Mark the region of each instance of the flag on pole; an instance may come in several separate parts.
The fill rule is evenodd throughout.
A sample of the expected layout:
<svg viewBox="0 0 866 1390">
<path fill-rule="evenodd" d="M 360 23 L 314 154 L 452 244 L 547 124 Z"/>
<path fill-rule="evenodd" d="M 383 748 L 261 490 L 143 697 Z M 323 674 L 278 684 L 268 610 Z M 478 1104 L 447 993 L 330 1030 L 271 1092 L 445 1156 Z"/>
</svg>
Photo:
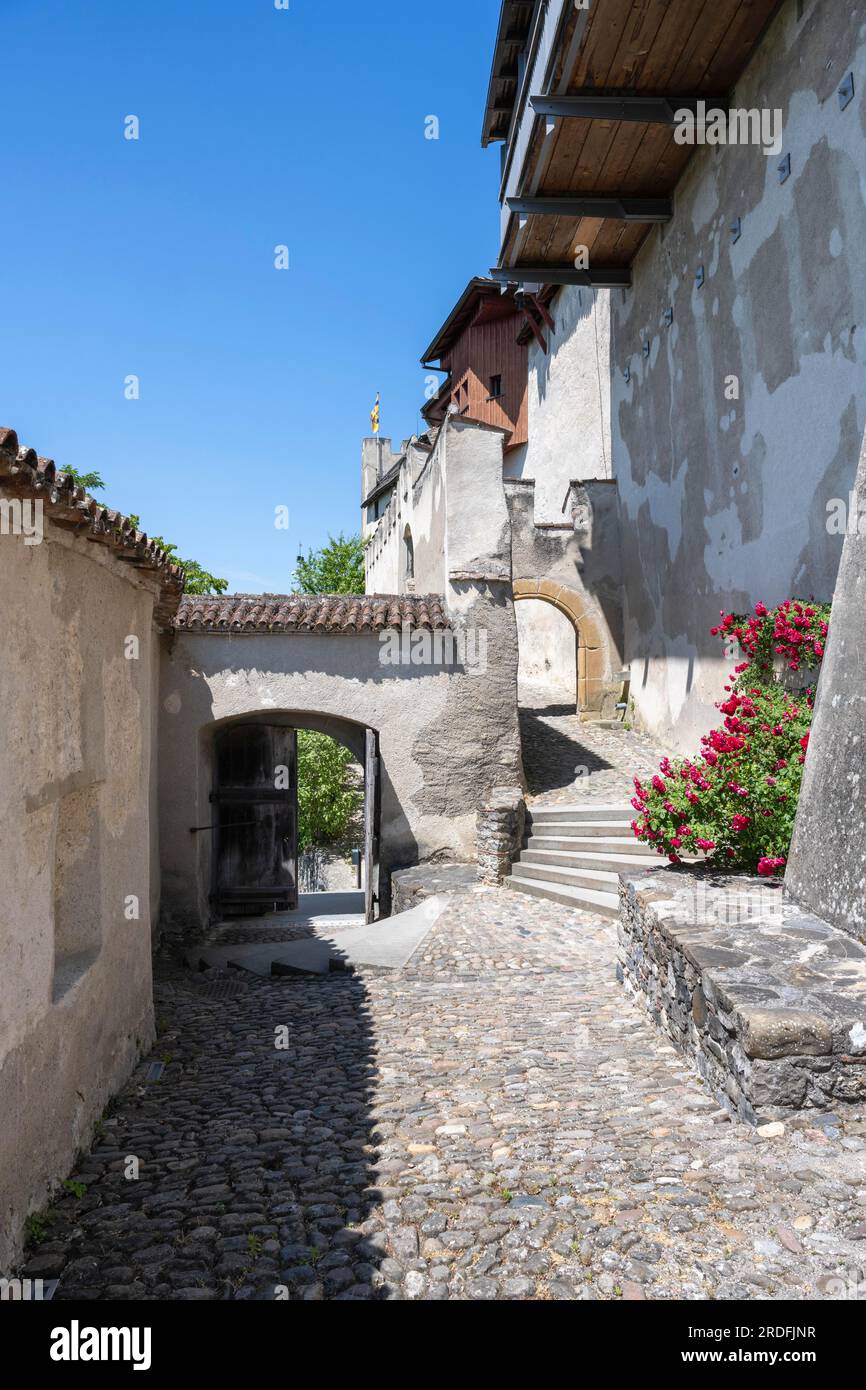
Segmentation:
<svg viewBox="0 0 866 1390">
<path fill-rule="evenodd" d="M 373 433 L 378 435 L 380 428 L 380 393 L 377 392 L 376 401 L 371 414 L 371 422 Z"/>
</svg>

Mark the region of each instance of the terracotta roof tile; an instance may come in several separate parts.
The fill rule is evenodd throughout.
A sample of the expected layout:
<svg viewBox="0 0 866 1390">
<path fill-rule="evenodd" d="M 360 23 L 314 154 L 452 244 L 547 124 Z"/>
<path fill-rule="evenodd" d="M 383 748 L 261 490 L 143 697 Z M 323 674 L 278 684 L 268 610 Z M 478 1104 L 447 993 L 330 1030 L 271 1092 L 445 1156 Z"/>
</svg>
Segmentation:
<svg viewBox="0 0 866 1390">
<path fill-rule="evenodd" d="M 121 560 L 136 568 L 152 571 L 161 582 L 161 591 L 155 612 L 156 621 L 163 627 L 170 626 L 182 592 L 185 572 L 168 555 L 143 533 L 136 529 L 129 518 L 102 505 L 75 484 L 70 476 L 57 469 L 55 461 L 37 456 L 34 450 L 20 446 L 16 431 L 0 426 L 0 488 L 5 493 L 30 497 L 43 502 L 44 514 L 55 524 L 85 536 L 88 540 L 106 545 Z"/>
<path fill-rule="evenodd" d="M 174 623 L 177 630 L 193 632 L 267 632 L 372 633 L 407 625 L 412 629 L 446 630 L 450 627 L 443 596 L 347 595 L 308 596 L 304 595 L 252 595 L 236 594 L 216 597 L 187 595 L 182 598 Z"/>
</svg>

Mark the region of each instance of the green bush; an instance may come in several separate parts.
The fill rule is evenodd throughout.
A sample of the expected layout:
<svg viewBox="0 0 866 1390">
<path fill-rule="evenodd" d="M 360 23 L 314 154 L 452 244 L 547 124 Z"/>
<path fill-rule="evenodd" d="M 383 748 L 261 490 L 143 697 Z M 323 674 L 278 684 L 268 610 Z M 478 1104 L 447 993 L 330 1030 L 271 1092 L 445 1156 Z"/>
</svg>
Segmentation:
<svg viewBox="0 0 866 1390">
<path fill-rule="evenodd" d="M 364 800 L 362 795 L 347 785 L 347 772 L 353 761 L 350 751 L 327 735 L 300 729 L 298 733 L 298 800 L 299 822 L 298 846 L 301 851 L 315 845 L 327 845 L 339 840 L 345 833 Z"/>
</svg>

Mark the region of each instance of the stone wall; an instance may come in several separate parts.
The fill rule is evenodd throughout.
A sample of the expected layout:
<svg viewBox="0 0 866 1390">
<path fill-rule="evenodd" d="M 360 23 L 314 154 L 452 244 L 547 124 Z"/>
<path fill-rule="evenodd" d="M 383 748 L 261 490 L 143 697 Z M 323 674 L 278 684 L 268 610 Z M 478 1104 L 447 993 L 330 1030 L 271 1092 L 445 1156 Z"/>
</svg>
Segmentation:
<svg viewBox="0 0 866 1390">
<path fill-rule="evenodd" d="M 722 608 L 744 613 L 759 599 L 772 606 L 790 596 L 832 598 L 843 540 L 827 531 L 827 503 L 849 496 L 866 419 L 866 280 L 861 270 L 866 231 L 866 18 L 861 4 L 787 0 L 731 97 L 734 107 L 782 110 L 782 151 L 770 158 L 756 145 L 698 149 L 676 192 L 674 222 L 651 233 L 635 264 L 633 290 L 611 292 L 612 456 L 622 504 L 626 596 L 626 651 L 638 713 L 646 727 L 675 750 L 691 751 L 710 724 L 728 666 L 710 630 Z M 855 100 L 842 111 L 836 90 L 852 70 L 855 74 Z M 784 155 L 791 155 L 792 175 L 782 183 L 777 166 Z M 741 235 L 730 229 L 741 218 Z"/>
<path fill-rule="evenodd" d="M 477 874 L 482 883 L 498 886 L 509 876 L 514 861 L 523 846 L 526 808 L 522 790 L 518 788 L 494 788 L 482 802 L 477 815 Z"/>
<path fill-rule="evenodd" d="M 165 646 L 161 691 L 161 829 L 163 892 L 166 921 L 182 932 L 197 930 L 210 919 L 211 834 L 190 835 L 190 828 L 212 824 L 213 733 L 230 723 L 262 722 L 316 729 L 338 739 L 363 759 L 364 731 L 369 727 L 379 732 L 382 795 L 380 849 L 383 902 L 386 906 L 390 868 L 432 859 L 471 860 L 475 853 L 475 805 L 485 789 L 522 778 L 516 703 L 516 649 L 513 605 L 476 584 L 465 583 L 458 599 L 464 608 L 451 614 L 475 633 L 477 662 L 436 662 L 429 665 L 383 662 L 386 650 L 376 634 L 259 633 L 181 633 Z"/>
<path fill-rule="evenodd" d="M 400 456 L 391 456 L 390 467 L 402 462 L 389 499 L 376 524 L 367 523 L 368 544 L 365 551 L 366 593 L 442 592 L 445 584 L 445 475 L 447 444 L 446 432 L 440 430 L 432 450 L 412 441 L 406 443 Z M 406 541 L 407 529 L 411 536 L 414 556 L 414 578 L 408 574 Z"/>
<path fill-rule="evenodd" d="M 392 914 L 398 914 L 412 909 L 429 897 L 468 891 L 477 885 L 478 874 L 475 863 L 459 863 L 443 861 L 429 861 L 420 865 L 395 871 L 392 875 Z"/>
<path fill-rule="evenodd" d="M 618 977 L 655 1023 L 694 1064 L 719 1103 L 754 1125 L 805 1108 L 829 1109 L 841 1104 L 866 1102 L 866 949 L 785 899 L 781 885 L 743 877 L 715 877 L 677 869 L 622 876 Z"/>
<path fill-rule="evenodd" d="M 158 900 L 152 796 L 155 669 L 158 661 L 152 617 L 159 587 L 142 572 L 116 560 L 110 549 L 55 526 L 47 518 L 43 543 L 28 547 L 17 535 L 0 535 L 0 585 L 3 595 L 4 631 L 0 655 L 0 706 L 4 716 L 0 746 L 0 881 L 3 885 L 2 964 L 0 991 L 0 1274 L 8 1272 L 21 1247 L 23 1223 L 68 1172 L 78 1149 L 89 1144 L 95 1122 L 153 1037 L 151 986 L 151 924 Z"/>
</svg>

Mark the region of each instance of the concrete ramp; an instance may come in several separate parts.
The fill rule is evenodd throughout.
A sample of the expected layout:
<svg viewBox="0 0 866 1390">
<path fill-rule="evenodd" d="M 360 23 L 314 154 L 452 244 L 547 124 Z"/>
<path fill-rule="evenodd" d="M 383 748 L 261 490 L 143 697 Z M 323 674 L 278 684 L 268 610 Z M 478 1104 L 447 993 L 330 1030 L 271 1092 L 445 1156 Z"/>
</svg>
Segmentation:
<svg viewBox="0 0 866 1390">
<path fill-rule="evenodd" d="M 424 899 L 417 907 L 377 923 L 367 924 L 361 919 L 319 914 L 309 916 L 310 936 L 286 943 L 248 942 L 231 945 L 192 948 L 187 954 L 187 963 L 193 968 L 229 968 L 242 969 L 267 977 L 297 974 L 323 975 L 360 966 L 397 970 L 405 966 L 429 934 L 447 904 L 446 896 L 438 895 Z"/>
</svg>

